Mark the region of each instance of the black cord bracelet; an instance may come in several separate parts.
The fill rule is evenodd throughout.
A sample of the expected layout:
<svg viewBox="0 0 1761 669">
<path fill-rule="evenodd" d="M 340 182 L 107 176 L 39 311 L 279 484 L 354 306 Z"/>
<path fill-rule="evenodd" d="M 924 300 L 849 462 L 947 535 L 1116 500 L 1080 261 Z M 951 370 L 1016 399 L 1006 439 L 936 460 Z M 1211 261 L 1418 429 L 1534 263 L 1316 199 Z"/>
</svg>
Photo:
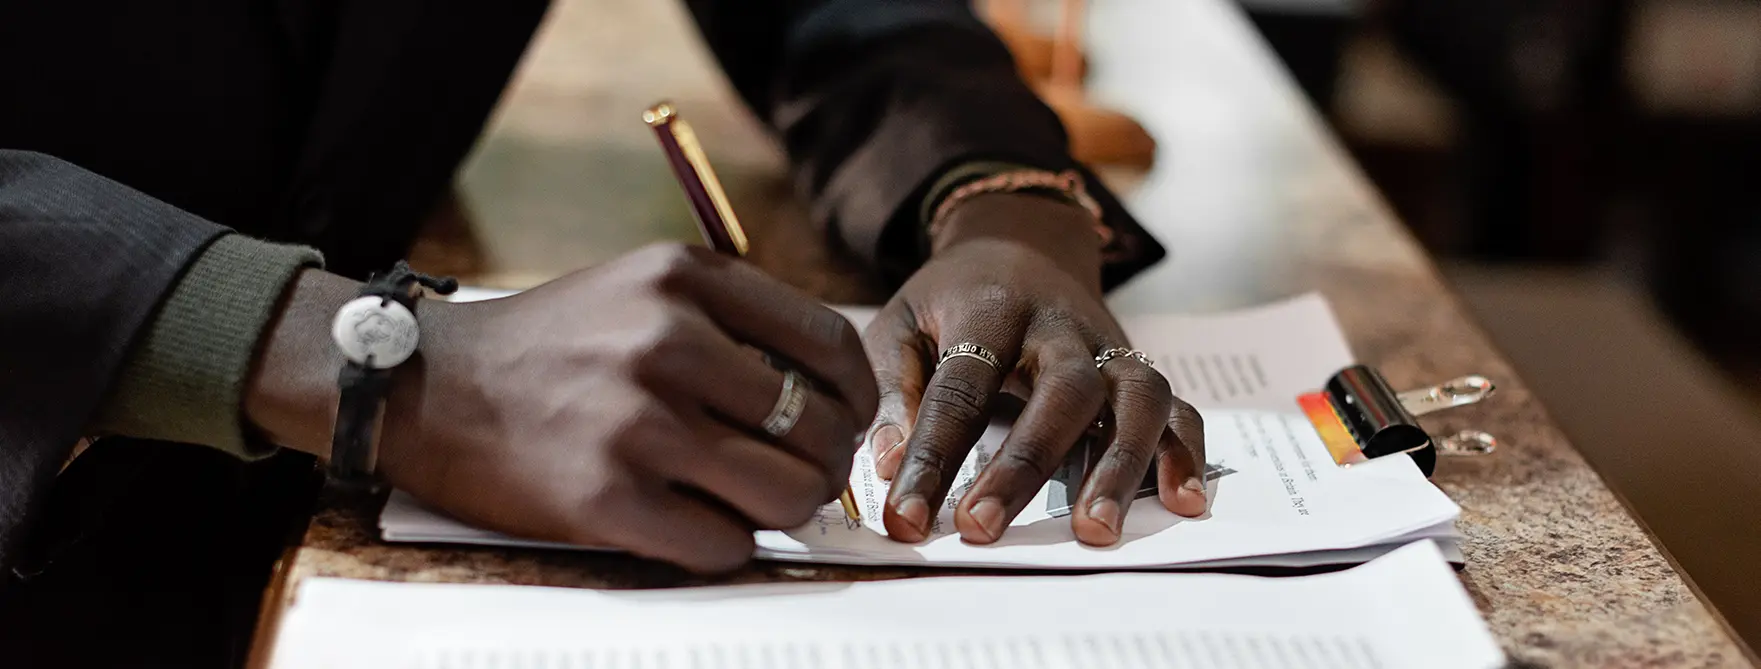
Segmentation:
<svg viewBox="0 0 1761 669">
<path fill-rule="evenodd" d="M 414 354 L 419 340 L 419 328 L 414 313 L 424 287 L 444 296 L 457 290 L 457 281 L 450 277 L 434 277 L 416 272 L 400 260 L 389 272 L 372 276 L 355 299 L 341 307 L 333 323 L 332 335 L 346 359 L 337 379 L 340 392 L 329 465 L 331 478 L 344 486 L 373 487 L 376 483 L 377 444 L 375 439 L 391 384 L 393 369 Z"/>
</svg>

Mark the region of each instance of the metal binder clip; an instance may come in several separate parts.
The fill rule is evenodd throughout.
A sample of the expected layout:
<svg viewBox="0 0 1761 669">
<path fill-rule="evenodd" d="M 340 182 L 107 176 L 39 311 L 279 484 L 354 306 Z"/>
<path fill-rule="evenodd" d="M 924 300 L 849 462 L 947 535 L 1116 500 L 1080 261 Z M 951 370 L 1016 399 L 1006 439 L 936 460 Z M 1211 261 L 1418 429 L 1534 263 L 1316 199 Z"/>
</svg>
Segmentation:
<svg viewBox="0 0 1761 669">
<path fill-rule="evenodd" d="M 1438 455 L 1484 455 L 1495 451 L 1497 441 L 1488 433 L 1470 430 L 1436 440 L 1418 424 L 1417 416 L 1479 402 L 1492 394 L 1496 386 L 1484 376 L 1472 375 L 1454 379 L 1436 386 L 1396 394 L 1376 369 L 1357 364 L 1335 374 L 1322 390 L 1299 397 L 1298 402 L 1317 429 L 1338 464 L 1347 466 L 1370 459 L 1402 453 L 1408 454 L 1427 476 L 1433 472 Z"/>
<path fill-rule="evenodd" d="M 1415 417 L 1442 410 L 1476 403 L 1491 395 L 1495 389 L 1493 382 L 1485 377 L 1478 375 L 1470 375 L 1457 378 L 1432 387 L 1408 391 L 1399 393 L 1398 398 L 1402 406 Z"/>
<path fill-rule="evenodd" d="M 1476 403 L 1492 395 L 1497 386 L 1489 379 L 1480 375 L 1467 375 L 1431 387 L 1403 392 L 1398 395 L 1399 401 L 1406 410 L 1416 417 L 1447 409 Z M 1440 439 L 1433 439 L 1439 454 L 1451 456 L 1474 456 L 1490 454 L 1496 450 L 1497 440 L 1490 434 L 1477 430 L 1464 430 Z"/>
<path fill-rule="evenodd" d="M 1492 454 L 1497 448 L 1497 440 L 1491 435 L 1485 432 L 1477 430 L 1463 430 L 1452 435 L 1436 440 L 1436 448 L 1440 454 L 1450 456 L 1475 456 Z"/>
</svg>

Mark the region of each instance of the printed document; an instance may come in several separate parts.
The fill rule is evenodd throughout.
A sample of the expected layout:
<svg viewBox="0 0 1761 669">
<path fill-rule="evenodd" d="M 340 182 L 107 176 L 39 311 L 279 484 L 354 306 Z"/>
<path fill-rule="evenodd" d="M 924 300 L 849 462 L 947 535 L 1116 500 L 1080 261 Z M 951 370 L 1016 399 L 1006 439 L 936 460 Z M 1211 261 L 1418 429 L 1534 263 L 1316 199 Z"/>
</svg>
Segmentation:
<svg viewBox="0 0 1761 669">
<path fill-rule="evenodd" d="M 925 542 L 908 545 L 887 539 L 881 518 L 888 482 L 874 474 L 874 455 L 866 446 L 858 454 L 850 482 L 864 519 L 850 522 L 835 502 L 802 528 L 757 533 L 758 558 L 822 563 L 1065 569 L 1133 569 L 1256 566 L 1289 567 L 1358 563 L 1415 539 L 1434 539 L 1452 561 L 1461 561 L 1453 523 L 1460 509 L 1422 475 L 1409 458 L 1397 454 L 1342 469 L 1335 463 L 1296 403 L 1297 395 L 1321 387 L 1330 375 L 1354 362 L 1340 329 L 1320 295 L 1307 295 L 1279 303 L 1222 314 L 1129 316 L 1122 321 L 1134 344 L 1150 353 L 1178 393 L 1204 416 L 1208 464 L 1205 478 L 1213 508 L 1203 519 L 1184 519 L 1165 510 L 1156 497 L 1152 472 L 1127 516 L 1119 544 L 1097 549 L 1076 541 L 1069 525 L 1070 504 L 1089 462 L 1099 455 L 1090 444 L 1079 445 L 997 544 L 969 545 L 953 531 L 953 505 L 1009 433 L 1006 421 L 993 424 L 965 463 Z M 470 527 L 427 508 L 401 492 L 394 493 L 379 521 L 386 541 L 548 546 Z M 844 314 L 861 324 L 873 312 L 846 308 Z"/>
<path fill-rule="evenodd" d="M 763 584 L 663 590 L 611 591 L 515 586 L 394 583 L 322 578 L 303 580 L 281 623 L 271 658 L 271 669 L 538 667 L 861 669 L 934 667 L 940 669 L 1062 669 L 1067 667 L 1254 669 L 1316 669 L 1344 667 L 1482 669 L 1503 666 L 1501 651 L 1446 561 L 1430 542 L 1418 542 L 1348 571 L 1283 579 L 1213 574 L 1122 573 L 1090 576 L 942 577 L 880 582 Z"/>
</svg>

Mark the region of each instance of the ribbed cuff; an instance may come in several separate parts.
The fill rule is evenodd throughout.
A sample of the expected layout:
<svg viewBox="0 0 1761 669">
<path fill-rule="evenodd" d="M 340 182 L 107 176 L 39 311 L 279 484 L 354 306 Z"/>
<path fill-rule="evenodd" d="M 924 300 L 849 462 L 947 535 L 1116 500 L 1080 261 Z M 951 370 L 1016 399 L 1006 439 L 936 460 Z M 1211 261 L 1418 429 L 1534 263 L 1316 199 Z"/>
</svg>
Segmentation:
<svg viewBox="0 0 1761 669">
<path fill-rule="evenodd" d="M 289 282 L 301 268 L 322 266 L 323 257 L 311 248 L 275 244 L 232 233 L 216 240 L 186 270 L 125 363 L 112 394 L 100 412 L 96 427 L 107 433 L 212 446 L 246 459 L 262 458 L 274 452 L 274 448 L 247 438 L 242 411 L 243 395 L 258 341 L 272 318 Z"/>
</svg>

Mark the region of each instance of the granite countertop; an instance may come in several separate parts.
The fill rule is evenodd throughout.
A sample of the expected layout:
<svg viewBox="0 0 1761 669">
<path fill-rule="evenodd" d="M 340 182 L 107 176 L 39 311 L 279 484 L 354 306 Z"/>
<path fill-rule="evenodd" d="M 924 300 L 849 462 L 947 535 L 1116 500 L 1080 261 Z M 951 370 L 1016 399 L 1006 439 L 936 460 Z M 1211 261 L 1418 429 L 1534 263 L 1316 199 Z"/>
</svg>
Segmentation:
<svg viewBox="0 0 1761 669">
<path fill-rule="evenodd" d="M 1156 171 L 1115 182 L 1138 217 L 1172 250 L 1174 257 L 1119 291 L 1112 300 L 1120 312 L 1211 310 L 1251 304 L 1312 290 L 1326 294 L 1361 361 L 1379 367 L 1396 387 L 1415 387 L 1474 372 L 1496 379 L 1499 393 L 1483 404 L 1427 417 L 1425 424 L 1436 435 L 1470 427 L 1496 434 L 1501 448 L 1486 458 L 1445 458 L 1434 480 L 1460 507 L 1467 566 L 1459 576 L 1516 666 L 1750 666 L 1751 661 L 1617 498 L 1571 446 L 1523 382 L 1465 314 L 1430 264 L 1287 81 L 1236 7 L 1221 0 L 1116 0 L 1092 4 L 1089 33 L 1108 37 L 1091 44 L 1091 85 L 1098 97 L 1137 116 L 1163 146 Z M 619 556 L 547 551 L 386 545 L 374 532 L 378 499 L 327 493 L 303 538 L 286 556 L 264 609 L 273 614 L 303 577 L 330 576 L 401 581 L 528 584 L 621 588 L 786 580 L 858 580 L 908 577 L 922 571 L 761 563 L 714 581 L 698 580 L 670 567 Z M 724 174 L 738 209 L 760 213 L 746 218 L 756 244 L 753 259 L 782 277 L 831 301 L 871 300 L 882 294 L 821 247 L 798 206 L 787 201 L 775 157 L 759 156 Z M 520 267 L 540 278 L 558 268 Z"/>
<path fill-rule="evenodd" d="M 1482 458 L 1444 458 L 1434 480 L 1463 510 L 1459 523 L 1468 566 L 1459 575 L 1497 638 L 1518 666 L 1749 666 L 1748 658 L 1621 504 L 1557 430 L 1523 384 L 1441 291 L 1371 290 L 1391 277 L 1343 272 L 1323 283 L 1329 296 L 1373 293 L 1393 302 L 1334 299 L 1335 307 L 1363 361 L 1379 366 L 1396 383 L 1437 380 L 1473 370 L 1499 380 L 1499 393 L 1482 405 L 1426 418 L 1427 427 L 1440 434 L 1469 427 L 1490 431 L 1500 439 L 1499 452 Z M 618 556 L 547 551 L 389 545 L 376 540 L 376 517 L 382 498 L 328 492 L 299 547 L 291 552 L 283 577 L 289 584 L 313 575 L 401 581 L 523 584 L 578 587 L 631 588 L 772 581 L 889 579 L 931 573 L 925 570 L 823 566 L 760 562 L 727 577 L 700 579 L 664 565 Z M 1424 277 L 1406 277 L 1401 284 L 1436 285 Z"/>
</svg>

